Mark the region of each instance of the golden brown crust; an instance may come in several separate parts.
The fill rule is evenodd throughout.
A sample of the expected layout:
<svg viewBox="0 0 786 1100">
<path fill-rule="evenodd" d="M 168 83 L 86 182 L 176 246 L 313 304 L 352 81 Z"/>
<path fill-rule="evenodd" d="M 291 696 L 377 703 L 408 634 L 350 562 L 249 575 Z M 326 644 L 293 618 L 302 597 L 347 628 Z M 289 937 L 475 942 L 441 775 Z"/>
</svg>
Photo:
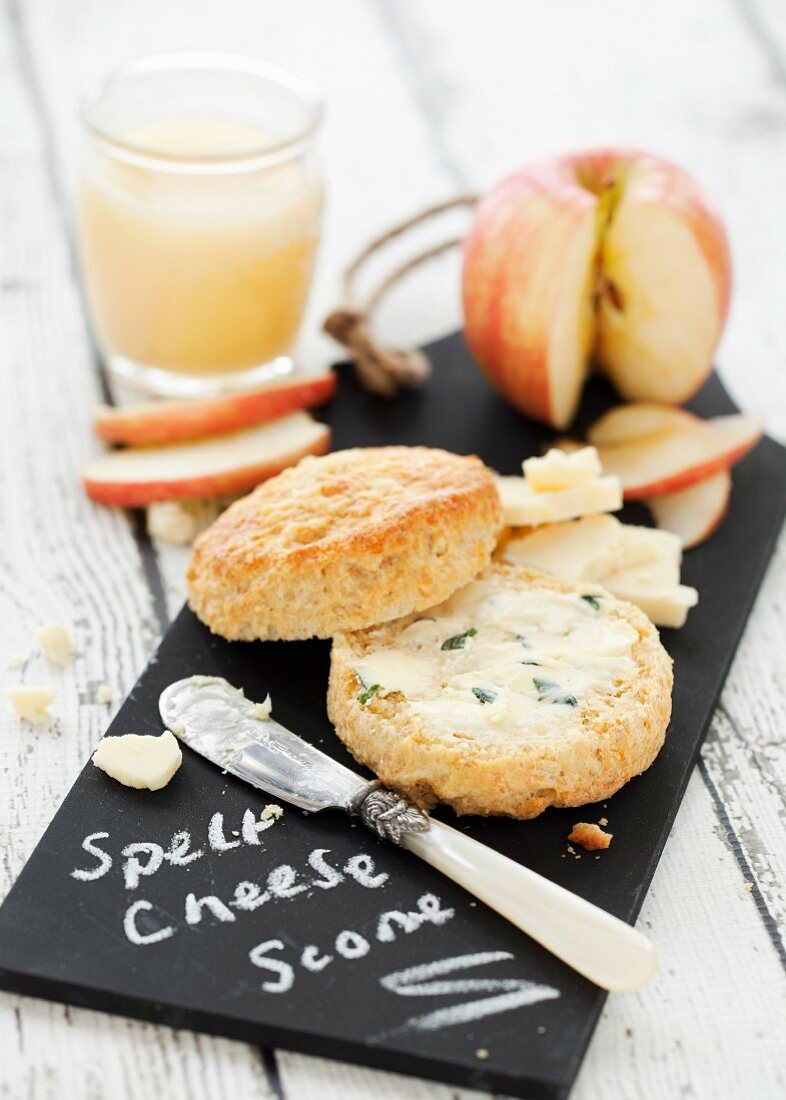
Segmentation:
<svg viewBox="0 0 786 1100">
<path fill-rule="evenodd" d="M 196 541 L 188 572 L 190 606 L 211 629 L 229 639 L 298 639 L 331 636 L 340 630 L 355 630 L 426 608 L 448 597 L 488 563 L 501 524 L 498 497 L 491 472 L 477 459 L 419 446 L 343 450 L 322 458 L 307 459 L 264 484 L 231 507 Z"/>
<path fill-rule="evenodd" d="M 597 850 L 608 849 L 613 838 L 613 834 L 603 831 L 597 824 L 584 822 L 580 822 L 575 824 L 567 839 L 570 842 L 577 843 L 586 850 L 593 851 Z"/>
<path fill-rule="evenodd" d="M 358 681 L 354 670 L 369 648 L 394 639 L 410 618 L 370 631 L 337 635 L 333 641 L 327 710 L 338 734 L 356 758 L 374 770 L 380 778 L 428 809 L 439 801 L 452 805 L 458 814 L 501 814 L 531 819 L 550 806 L 578 806 L 608 798 L 626 782 L 649 767 L 661 747 L 671 712 L 672 662 L 660 642 L 657 630 L 637 608 L 604 593 L 604 607 L 634 627 L 639 637 L 631 650 L 637 673 L 609 694 L 593 694 L 577 714 L 576 727 L 559 738 L 512 739 L 501 725 L 496 735 L 479 740 L 454 737 L 432 728 L 410 712 L 402 695 L 376 696 L 364 705 L 358 701 Z M 587 588 L 522 567 L 493 564 L 485 573 L 510 586 L 569 592 Z"/>
</svg>

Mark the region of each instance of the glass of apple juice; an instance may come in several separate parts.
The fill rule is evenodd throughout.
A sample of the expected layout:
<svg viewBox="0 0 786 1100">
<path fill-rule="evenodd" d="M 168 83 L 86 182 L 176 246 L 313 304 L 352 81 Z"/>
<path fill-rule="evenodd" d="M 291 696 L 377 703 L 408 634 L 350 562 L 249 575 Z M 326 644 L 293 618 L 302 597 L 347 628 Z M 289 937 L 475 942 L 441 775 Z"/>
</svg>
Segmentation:
<svg viewBox="0 0 786 1100">
<path fill-rule="evenodd" d="M 292 370 L 291 352 L 307 299 L 319 236 L 323 193 L 316 142 L 323 111 L 320 98 L 308 82 L 258 60 L 233 55 L 198 53 L 161 55 L 133 62 L 96 81 L 86 92 L 81 105 L 82 151 L 78 207 L 80 251 L 86 294 L 97 339 L 110 371 L 138 388 L 154 393 L 193 396 L 245 389 Z"/>
</svg>

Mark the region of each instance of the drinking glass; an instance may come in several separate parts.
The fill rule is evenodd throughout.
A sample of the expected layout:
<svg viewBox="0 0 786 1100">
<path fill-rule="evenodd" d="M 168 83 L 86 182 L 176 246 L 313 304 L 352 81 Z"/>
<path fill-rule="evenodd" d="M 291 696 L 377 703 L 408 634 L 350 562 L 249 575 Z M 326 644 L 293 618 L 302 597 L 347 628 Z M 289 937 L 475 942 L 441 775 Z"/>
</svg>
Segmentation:
<svg viewBox="0 0 786 1100">
<path fill-rule="evenodd" d="M 320 97 L 308 82 L 260 60 L 232 55 L 197 53 L 154 56 L 130 63 L 97 81 L 84 95 L 80 113 L 83 139 L 79 194 L 79 241 L 86 293 L 97 340 L 111 371 L 137 387 L 154 393 L 198 396 L 246 388 L 292 370 L 291 352 L 307 300 L 319 237 L 323 191 L 316 141 L 323 113 Z"/>
</svg>

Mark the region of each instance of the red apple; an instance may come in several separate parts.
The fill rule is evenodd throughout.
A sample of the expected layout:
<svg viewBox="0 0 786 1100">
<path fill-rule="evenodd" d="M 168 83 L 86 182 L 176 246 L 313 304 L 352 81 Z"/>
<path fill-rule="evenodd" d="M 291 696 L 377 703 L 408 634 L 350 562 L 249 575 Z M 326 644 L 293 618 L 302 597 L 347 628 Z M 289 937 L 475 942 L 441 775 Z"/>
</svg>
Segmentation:
<svg viewBox="0 0 786 1100">
<path fill-rule="evenodd" d="M 720 471 L 729 468 L 751 450 L 761 437 L 762 425 L 759 418 L 739 414 L 693 423 L 648 435 L 639 436 L 617 444 L 601 445 L 597 448 L 605 475 L 618 475 L 625 500 L 637 500 L 672 493 L 703 480 Z"/>
<path fill-rule="evenodd" d="M 622 394 L 628 398 L 680 403 L 697 390 L 710 372 L 713 354 L 728 311 L 731 283 L 731 262 L 724 228 L 695 183 L 683 170 L 660 158 L 636 151 L 601 150 L 560 157 L 525 168 L 499 183 L 480 203 L 464 249 L 463 290 L 466 340 L 481 367 L 505 398 L 524 412 L 557 428 L 566 427 L 575 413 L 591 356 L 595 358 Z"/>
<path fill-rule="evenodd" d="M 728 470 L 723 470 L 680 491 L 662 496 L 649 498 L 644 501 L 651 512 L 657 526 L 678 535 L 685 549 L 695 547 L 710 537 L 724 518 L 728 507 L 731 490 L 731 476 Z"/>
<path fill-rule="evenodd" d="M 123 408 L 99 407 L 94 420 L 94 431 L 98 437 L 109 443 L 139 445 L 171 442 L 183 439 L 192 439 L 242 428 L 254 424 L 275 419 L 294 411 L 318 405 L 332 397 L 336 388 L 336 375 L 332 372 L 321 376 L 293 378 L 273 383 L 257 390 L 204 399 L 162 401 Z"/>
<path fill-rule="evenodd" d="M 315 421 L 306 412 L 295 412 L 286 417 L 254 427 L 194 441 L 111 451 L 87 466 L 83 473 L 83 481 L 88 496 L 98 503 L 128 507 L 145 506 L 156 501 L 198 498 L 245 492 L 309 454 L 320 455 L 329 451 L 330 431 L 326 426 Z"/>
</svg>

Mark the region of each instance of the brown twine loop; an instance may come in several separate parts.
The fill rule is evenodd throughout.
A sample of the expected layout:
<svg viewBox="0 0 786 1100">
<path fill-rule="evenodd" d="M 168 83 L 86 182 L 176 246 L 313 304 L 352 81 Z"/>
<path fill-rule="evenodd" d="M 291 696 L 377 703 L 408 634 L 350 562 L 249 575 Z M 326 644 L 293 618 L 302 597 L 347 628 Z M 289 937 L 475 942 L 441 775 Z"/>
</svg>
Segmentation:
<svg viewBox="0 0 786 1100">
<path fill-rule="evenodd" d="M 367 245 L 345 271 L 342 285 L 345 307 L 333 311 L 324 321 L 323 330 L 348 349 L 361 384 L 370 391 L 388 397 L 394 396 L 401 385 L 416 385 L 428 376 L 430 364 L 426 355 L 418 349 L 404 349 L 383 345 L 372 335 L 370 323 L 373 312 L 384 295 L 405 275 L 427 261 L 461 244 L 462 238 L 451 239 L 417 254 L 390 272 L 366 299 L 364 305 L 353 305 L 353 287 L 356 276 L 368 259 L 392 240 L 431 218 L 453 208 L 475 205 L 477 195 L 468 194 L 459 196 L 428 208 L 388 230 Z"/>
</svg>

